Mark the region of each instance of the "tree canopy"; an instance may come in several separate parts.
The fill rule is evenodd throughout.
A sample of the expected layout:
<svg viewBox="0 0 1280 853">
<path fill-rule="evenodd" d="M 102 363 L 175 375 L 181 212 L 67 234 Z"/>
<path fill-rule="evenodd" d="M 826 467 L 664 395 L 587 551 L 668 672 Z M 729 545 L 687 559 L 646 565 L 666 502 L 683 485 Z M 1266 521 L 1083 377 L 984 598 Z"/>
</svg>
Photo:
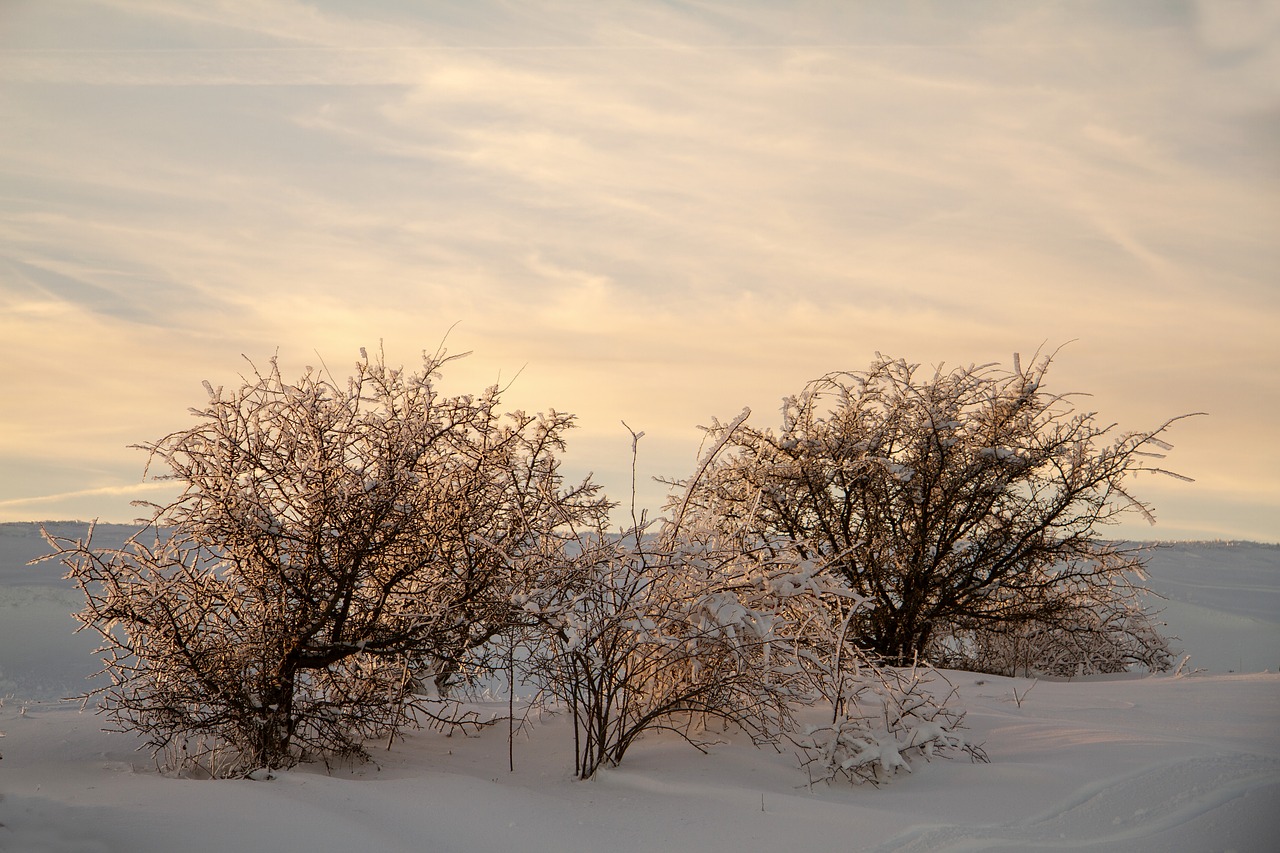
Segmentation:
<svg viewBox="0 0 1280 853">
<path fill-rule="evenodd" d="M 857 618 L 853 633 L 860 645 L 900 664 L 941 651 L 933 644 L 944 627 L 954 639 L 957 629 L 1034 623 L 1077 629 L 1082 600 L 1131 606 L 1135 599 L 1118 592 L 1143 565 L 1139 551 L 1102 539 L 1104 528 L 1129 512 L 1153 519 L 1151 508 L 1130 492 L 1130 478 L 1145 471 L 1179 476 L 1155 464 L 1170 447 L 1163 437 L 1177 417 L 1150 431 L 1120 433 L 1092 412 L 1076 410 L 1071 395 L 1050 393 L 1042 385 L 1053 358 L 1045 355 L 1024 368 L 1016 356 L 1012 370 L 985 364 L 928 371 L 906 361 L 879 356 L 866 372 L 830 373 L 784 401 L 781 429 L 713 423 L 709 436 L 730 448 L 701 483 L 696 499 L 703 512 L 725 524 L 752 523 L 762 539 L 790 543 L 817 559 L 873 605 Z"/>
</svg>

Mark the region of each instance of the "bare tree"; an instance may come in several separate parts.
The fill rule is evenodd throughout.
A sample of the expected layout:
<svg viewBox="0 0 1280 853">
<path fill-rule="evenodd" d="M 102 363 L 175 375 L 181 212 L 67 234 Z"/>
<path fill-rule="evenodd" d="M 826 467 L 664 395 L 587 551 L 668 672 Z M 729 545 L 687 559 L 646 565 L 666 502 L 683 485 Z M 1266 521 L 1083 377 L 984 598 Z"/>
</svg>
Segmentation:
<svg viewBox="0 0 1280 853">
<path fill-rule="evenodd" d="M 421 707 L 420 682 L 430 676 L 445 684 L 512 618 L 510 561 L 496 559 L 481 538 L 516 556 L 537 546 L 545 525 L 594 518 L 606 509 L 589 482 L 565 490 L 557 466 L 570 415 L 500 415 L 498 388 L 481 395 L 445 397 L 436 389 L 437 370 L 451 359 L 442 352 L 424 355 L 422 371 L 408 374 L 363 353 L 345 385 L 310 367 L 295 384 L 284 381 L 274 358 L 266 372 L 256 370 L 232 393 L 205 383 L 209 400 L 193 412 L 200 423 L 142 447 L 185 488 L 171 504 L 152 507 L 152 521 L 120 549 L 97 549 L 91 540 L 46 539 L 85 593 L 87 605 L 77 618 L 102 635 L 105 669 L 113 682 L 99 691 L 102 708 L 119 728 L 142 732 L 167 762 L 225 775 L 334 755 L 364 755 L 365 739 L 390 735 L 413 720 L 412 707 Z"/>
<path fill-rule="evenodd" d="M 917 365 L 879 356 L 867 372 L 830 374 L 785 400 L 780 431 L 714 423 L 709 436 L 730 449 L 701 482 L 694 499 L 700 511 L 728 526 L 750 524 L 764 541 L 784 542 L 823 564 L 872 605 L 857 615 L 851 630 L 855 644 L 892 663 L 907 664 L 935 653 L 938 634 L 957 626 L 991 628 L 1037 623 L 1076 633 L 1087 627 L 1080 617 L 1090 606 L 1128 600 L 1118 593 L 1143 566 L 1142 552 L 1100 539 L 1102 529 L 1132 511 L 1154 522 L 1152 510 L 1129 492 L 1129 478 L 1143 471 L 1179 476 L 1150 463 L 1169 448 L 1163 437 L 1177 417 L 1150 431 L 1115 435 L 1115 427 L 1073 407 L 1070 395 L 1049 394 L 1041 385 L 1053 358 L 1043 356 L 1024 369 L 1015 355 L 1012 371 L 986 364 L 922 374 Z"/>
</svg>

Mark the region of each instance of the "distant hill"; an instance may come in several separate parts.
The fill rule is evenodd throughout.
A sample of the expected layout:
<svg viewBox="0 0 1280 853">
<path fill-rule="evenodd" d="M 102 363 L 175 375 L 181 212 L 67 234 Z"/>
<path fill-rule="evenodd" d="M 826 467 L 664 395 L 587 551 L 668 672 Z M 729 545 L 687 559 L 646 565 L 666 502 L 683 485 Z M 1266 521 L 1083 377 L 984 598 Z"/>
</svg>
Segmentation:
<svg viewBox="0 0 1280 853">
<path fill-rule="evenodd" d="M 52 535 L 74 539 L 86 536 L 90 523 L 83 521 L 45 521 L 41 522 L 14 522 L 0 523 L 0 586 L 13 585 L 39 585 L 72 586 L 60 578 L 66 571 L 57 563 L 53 561 L 28 567 L 27 562 L 51 552 L 41 533 L 41 527 L 46 528 Z M 106 547 L 119 547 L 127 538 L 138 530 L 138 524 L 97 524 L 94 533 L 94 544 Z"/>
</svg>

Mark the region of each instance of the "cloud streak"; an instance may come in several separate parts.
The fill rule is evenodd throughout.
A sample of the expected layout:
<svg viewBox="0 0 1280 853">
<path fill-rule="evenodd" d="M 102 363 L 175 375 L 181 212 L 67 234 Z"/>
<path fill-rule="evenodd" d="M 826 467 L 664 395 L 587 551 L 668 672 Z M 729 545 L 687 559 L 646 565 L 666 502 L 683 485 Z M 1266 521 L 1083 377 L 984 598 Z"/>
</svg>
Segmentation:
<svg viewBox="0 0 1280 853">
<path fill-rule="evenodd" d="M 108 497 L 133 497 L 140 493 L 163 491 L 172 491 L 174 487 L 173 483 L 161 482 L 143 483 L 87 489 L 61 493 L 9 499 L 0 501 L 0 511 L 10 511 L 16 508 L 26 508 L 50 504 L 60 504 L 74 499 Z"/>
</svg>

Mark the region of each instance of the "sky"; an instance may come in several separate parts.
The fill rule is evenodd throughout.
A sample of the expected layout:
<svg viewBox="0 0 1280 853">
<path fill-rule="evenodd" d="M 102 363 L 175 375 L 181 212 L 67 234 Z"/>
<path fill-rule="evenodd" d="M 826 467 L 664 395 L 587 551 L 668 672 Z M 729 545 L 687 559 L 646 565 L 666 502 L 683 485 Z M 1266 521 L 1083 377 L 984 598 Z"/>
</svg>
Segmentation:
<svg viewBox="0 0 1280 853">
<path fill-rule="evenodd" d="M 534 2 L 2 0 L 0 25 L 0 520 L 136 518 L 129 501 L 164 496 L 164 485 L 142 480 L 145 454 L 129 447 L 186 426 L 207 381 L 233 386 L 248 364 L 278 355 L 288 374 L 320 360 L 339 376 L 380 341 L 392 363 L 416 366 L 423 350 L 473 353 L 448 367 L 443 389 L 464 394 L 501 382 L 510 407 L 576 413 L 565 470 L 593 476 L 615 500 L 631 500 L 631 428 L 644 432 L 635 465 L 638 504 L 657 512 L 667 490 L 651 478 L 687 476 L 696 464 L 702 424 L 751 408 L 753 424 L 777 424 L 780 399 L 829 371 L 865 369 L 879 352 L 926 365 L 1002 362 L 1061 347 L 1045 387 L 1088 394 L 1077 403 L 1122 430 L 1150 429 L 1181 413 L 1208 412 L 1173 427 L 1168 466 L 1196 482 L 1148 476 L 1132 484 L 1160 521 L 1123 523 L 1113 535 L 1144 539 L 1280 539 L 1280 3 L 1225 0 L 1206 2 Z"/>
</svg>

